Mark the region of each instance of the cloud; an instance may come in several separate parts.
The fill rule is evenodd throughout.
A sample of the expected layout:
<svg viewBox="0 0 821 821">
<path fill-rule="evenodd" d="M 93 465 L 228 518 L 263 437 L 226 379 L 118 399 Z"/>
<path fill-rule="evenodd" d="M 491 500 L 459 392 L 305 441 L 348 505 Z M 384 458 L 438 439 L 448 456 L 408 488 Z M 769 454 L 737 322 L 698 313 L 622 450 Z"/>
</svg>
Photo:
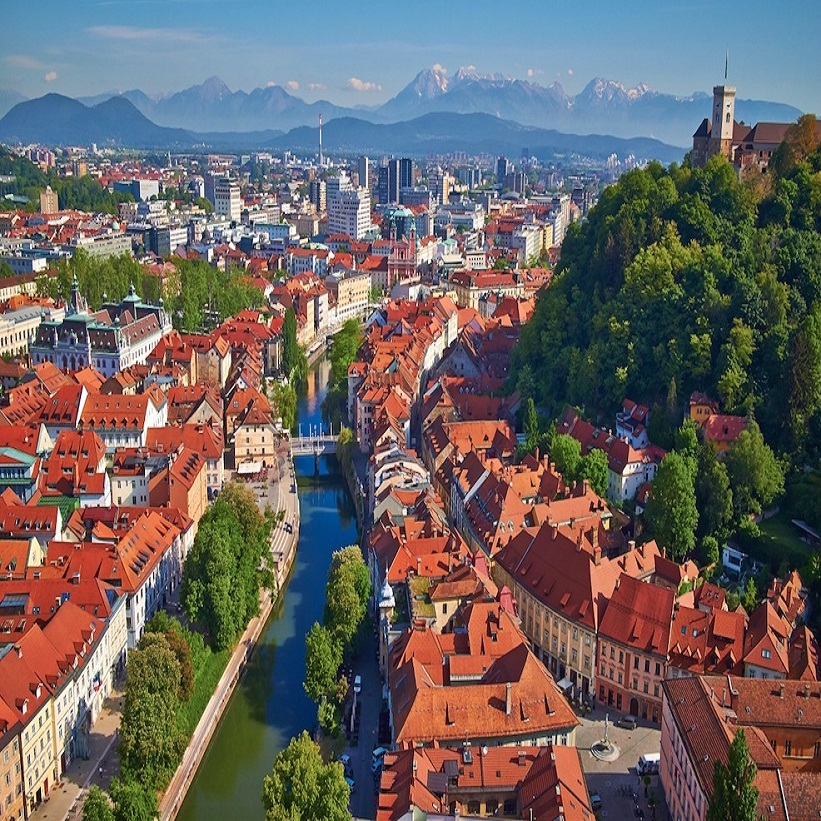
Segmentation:
<svg viewBox="0 0 821 821">
<path fill-rule="evenodd" d="M 4 56 L 4 61 L 10 65 L 16 68 L 34 70 L 40 70 L 46 67 L 43 63 L 27 55 L 17 54 L 13 54 Z"/>
<path fill-rule="evenodd" d="M 298 90 L 299 88 L 299 84 L 297 81 L 293 80 L 289 80 L 287 83 L 288 88 L 292 90 Z"/>
<path fill-rule="evenodd" d="M 308 88 L 313 91 L 320 90 L 324 90 L 328 87 L 323 83 L 317 82 L 313 82 L 308 84 Z"/>
<path fill-rule="evenodd" d="M 370 81 L 364 81 L 355 77 L 350 77 L 347 82 L 347 87 L 352 90 L 359 92 L 381 91 L 382 88 L 380 84 Z"/>
<path fill-rule="evenodd" d="M 574 73 L 573 69 L 569 69 L 568 68 L 567 73 L 571 77 Z"/>
<path fill-rule="evenodd" d="M 121 25 L 98 25 L 88 28 L 89 32 L 102 38 L 136 42 L 143 42 L 147 41 L 169 43 L 204 43 L 209 39 L 202 34 L 187 29 L 155 28 Z"/>
<path fill-rule="evenodd" d="M 438 63 L 437 63 L 432 66 L 432 70 L 440 73 L 447 74 L 447 69 L 442 65 Z"/>
<path fill-rule="evenodd" d="M 278 83 L 274 80 L 270 80 L 266 83 L 266 87 L 270 88 L 271 87 L 275 87 Z"/>
<path fill-rule="evenodd" d="M 534 71 L 532 68 L 528 68 L 527 71 L 527 75 L 530 79 L 531 78 L 534 76 Z"/>
<path fill-rule="evenodd" d="M 45 73 L 44 79 L 46 82 L 50 82 L 54 81 L 58 79 L 58 73 L 53 70 Z"/>
</svg>

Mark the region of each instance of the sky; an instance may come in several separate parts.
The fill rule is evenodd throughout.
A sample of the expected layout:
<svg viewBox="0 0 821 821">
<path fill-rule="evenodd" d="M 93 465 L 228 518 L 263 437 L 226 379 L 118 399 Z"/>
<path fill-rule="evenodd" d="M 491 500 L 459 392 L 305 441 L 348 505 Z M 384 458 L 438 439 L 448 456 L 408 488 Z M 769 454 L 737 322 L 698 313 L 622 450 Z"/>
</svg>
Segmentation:
<svg viewBox="0 0 821 821">
<path fill-rule="evenodd" d="M 34 98 L 52 91 L 74 97 L 139 88 L 148 93 L 171 93 L 218 75 L 233 90 L 277 84 L 310 103 L 320 99 L 347 106 L 374 106 L 389 100 L 422 70 L 438 64 L 452 74 L 463 66 L 547 85 L 556 80 L 572 95 L 598 76 L 630 85 L 645 83 L 657 91 L 685 96 L 697 91 L 708 92 L 724 78 L 725 53 L 729 52 L 729 82 L 738 89 L 738 97 L 784 102 L 821 115 L 821 21 L 816 0 L 789 0 L 781 8 L 756 0 L 744 3 L 634 0 L 553 3 L 542 0 L 488 0 L 390 3 L 383 0 L 118 0 L 2 0 L 3 48 L 0 58 L 0 86 Z"/>
</svg>

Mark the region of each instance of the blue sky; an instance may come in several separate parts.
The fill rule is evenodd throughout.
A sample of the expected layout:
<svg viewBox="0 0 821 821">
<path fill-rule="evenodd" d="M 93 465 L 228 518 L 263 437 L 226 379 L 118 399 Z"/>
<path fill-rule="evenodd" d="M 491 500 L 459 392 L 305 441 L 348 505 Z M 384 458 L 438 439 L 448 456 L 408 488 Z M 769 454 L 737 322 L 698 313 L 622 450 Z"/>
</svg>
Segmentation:
<svg viewBox="0 0 821 821">
<path fill-rule="evenodd" d="M 286 2 L 274 0 L 63 0 L 3 0 L 4 51 L 0 59 L 0 86 L 34 97 L 53 91 L 75 97 L 138 87 L 149 93 L 176 91 L 218 74 L 233 91 L 277 83 L 306 100 L 326 99 L 341 105 L 376 105 L 395 95 L 422 69 L 438 64 L 453 74 L 461 65 L 545 84 L 558 80 L 568 93 L 576 93 L 596 75 L 634 85 L 642 81 L 657 90 L 682 95 L 709 90 L 723 79 L 725 48 L 730 50 L 730 78 L 740 97 L 780 101 L 821 114 L 821 58 L 818 46 L 821 25 L 816 0 L 794 0 L 778 10 L 771 2 L 618 2 L 552 3 L 541 0 L 451 2 L 346 0 Z"/>
</svg>

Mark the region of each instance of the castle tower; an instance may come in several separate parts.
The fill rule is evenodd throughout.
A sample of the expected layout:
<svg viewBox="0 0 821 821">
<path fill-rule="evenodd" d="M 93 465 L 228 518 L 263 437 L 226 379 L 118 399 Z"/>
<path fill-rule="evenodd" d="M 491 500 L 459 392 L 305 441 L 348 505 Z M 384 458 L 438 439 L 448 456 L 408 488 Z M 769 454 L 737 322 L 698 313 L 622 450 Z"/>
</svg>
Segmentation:
<svg viewBox="0 0 821 821">
<path fill-rule="evenodd" d="M 714 86 L 713 93 L 713 100 L 712 123 L 710 137 L 710 145 L 708 151 L 709 156 L 719 153 L 723 154 L 732 163 L 734 120 L 734 112 L 736 88 L 728 85 Z"/>
</svg>

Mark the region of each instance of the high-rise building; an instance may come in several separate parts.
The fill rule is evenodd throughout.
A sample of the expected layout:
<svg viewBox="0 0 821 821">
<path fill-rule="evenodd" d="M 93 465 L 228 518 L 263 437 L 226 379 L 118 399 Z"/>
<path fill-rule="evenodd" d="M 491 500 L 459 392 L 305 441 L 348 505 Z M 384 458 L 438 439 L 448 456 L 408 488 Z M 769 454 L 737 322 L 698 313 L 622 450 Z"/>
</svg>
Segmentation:
<svg viewBox="0 0 821 821">
<path fill-rule="evenodd" d="M 510 164 L 506 157 L 500 156 L 497 161 L 496 176 L 497 184 L 503 184 L 505 179 L 512 169 Z"/>
<path fill-rule="evenodd" d="M 412 159 L 408 158 L 403 158 L 399 160 L 399 179 L 398 186 L 400 190 L 403 188 L 412 188 L 414 184 L 414 164 Z"/>
<path fill-rule="evenodd" d="M 309 198 L 317 213 L 321 215 L 327 210 L 327 188 L 326 181 L 315 179 L 310 182 Z"/>
<path fill-rule="evenodd" d="M 360 187 L 366 188 L 370 188 L 369 182 L 370 166 L 370 162 L 368 156 L 362 156 L 358 159 L 357 166 Z"/>
<path fill-rule="evenodd" d="M 49 187 L 48 185 L 45 190 L 40 193 L 40 213 L 46 215 L 55 213 L 59 211 L 58 203 L 58 194 Z"/>
<path fill-rule="evenodd" d="M 327 207 L 328 225 L 327 230 L 329 234 L 345 234 L 356 240 L 362 239 L 370 227 L 371 223 L 370 200 L 370 191 L 366 188 L 353 189 L 348 180 L 347 186 L 336 179 L 332 189 L 329 179 L 329 188 L 327 196 Z"/>
<path fill-rule="evenodd" d="M 227 179 L 223 179 L 216 182 L 214 193 L 214 206 L 216 215 L 226 216 L 229 220 L 239 222 L 241 217 L 242 201 L 239 185 L 235 182 Z"/>
<path fill-rule="evenodd" d="M 399 196 L 399 160 L 393 159 L 388 159 L 379 169 L 377 197 L 379 203 L 384 204 L 389 204 L 398 202 Z"/>
</svg>

